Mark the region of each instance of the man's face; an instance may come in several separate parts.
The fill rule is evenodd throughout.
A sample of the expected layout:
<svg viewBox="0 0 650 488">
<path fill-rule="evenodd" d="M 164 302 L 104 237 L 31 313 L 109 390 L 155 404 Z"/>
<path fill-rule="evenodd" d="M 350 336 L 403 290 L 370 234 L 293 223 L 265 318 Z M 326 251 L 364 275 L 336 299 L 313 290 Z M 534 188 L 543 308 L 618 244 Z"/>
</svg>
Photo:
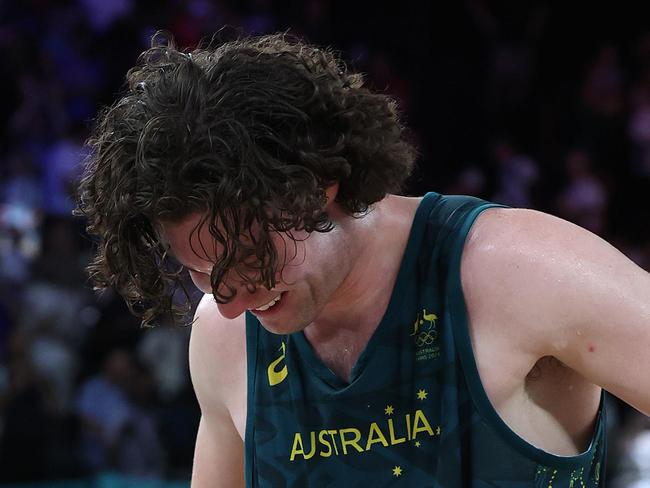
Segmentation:
<svg viewBox="0 0 650 488">
<path fill-rule="evenodd" d="M 223 293 L 228 294 L 225 284 L 236 290 L 236 295 L 228 304 L 218 304 L 219 311 L 225 318 L 235 318 L 249 309 L 269 331 L 283 334 L 302 330 L 316 319 L 349 272 L 350 267 L 345 258 L 343 236 L 335 229 L 327 233 L 293 233 L 294 241 L 286 234 L 272 233 L 272 241 L 277 253 L 276 285 L 271 291 L 260 285 L 252 294 L 247 290 L 243 279 L 234 272 L 230 272 L 225 276 Z M 168 244 L 172 255 L 187 269 L 194 284 L 204 293 L 213 294 L 209 275 L 220 251 L 206 224 L 195 230 L 203 218 L 203 214 L 195 214 L 179 223 L 160 225 L 163 238 Z M 271 307 L 266 307 L 279 298 Z"/>
</svg>

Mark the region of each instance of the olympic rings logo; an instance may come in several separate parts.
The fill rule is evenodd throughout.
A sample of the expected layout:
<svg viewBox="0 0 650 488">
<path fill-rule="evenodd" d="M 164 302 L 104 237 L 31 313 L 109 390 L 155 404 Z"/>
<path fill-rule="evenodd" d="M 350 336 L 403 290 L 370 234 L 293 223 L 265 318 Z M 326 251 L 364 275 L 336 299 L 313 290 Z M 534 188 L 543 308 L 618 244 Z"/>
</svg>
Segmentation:
<svg viewBox="0 0 650 488">
<path fill-rule="evenodd" d="M 437 337 L 437 333 L 436 329 L 431 331 L 422 331 L 415 339 L 415 345 L 419 348 L 426 346 L 432 345 Z"/>
</svg>

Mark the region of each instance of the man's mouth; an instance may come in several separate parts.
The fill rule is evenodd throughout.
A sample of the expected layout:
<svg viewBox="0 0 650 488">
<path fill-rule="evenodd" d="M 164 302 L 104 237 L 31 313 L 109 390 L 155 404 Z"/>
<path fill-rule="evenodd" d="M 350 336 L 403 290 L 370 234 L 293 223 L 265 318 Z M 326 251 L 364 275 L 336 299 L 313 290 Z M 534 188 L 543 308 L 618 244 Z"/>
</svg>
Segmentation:
<svg viewBox="0 0 650 488">
<path fill-rule="evenodd" d="M 284 292 L 283 292 L 266 304 L 261 306 L 258 308 L 251 310 L 254 312 L 262 312 L 267 310 L 273 307 L 281 298 Z"/>
</svg>

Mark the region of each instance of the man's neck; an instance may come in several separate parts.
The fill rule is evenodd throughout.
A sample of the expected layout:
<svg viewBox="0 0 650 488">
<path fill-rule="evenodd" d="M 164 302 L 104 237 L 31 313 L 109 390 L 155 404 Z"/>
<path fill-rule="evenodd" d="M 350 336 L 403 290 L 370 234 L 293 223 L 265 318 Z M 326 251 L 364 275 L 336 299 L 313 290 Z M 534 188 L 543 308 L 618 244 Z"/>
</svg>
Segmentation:
<svg viewBox="0 0 650 488">
<path fill-rule="evenodd" d="M 316 320 L 304 330 L 305 335 L 318 355 L 333 371 L 351 369 L 386 312 L 407 244 L 414 215 L 420 199 L 389 196 L 372 207 L 368 215 L 361 219 L 343 220 L 340 231 L 348 233 L 346 259 L 351 265 L 349 273 Z M 345 362 L 348 366 L 332 364 L 340 361 Z"/>
</svg>

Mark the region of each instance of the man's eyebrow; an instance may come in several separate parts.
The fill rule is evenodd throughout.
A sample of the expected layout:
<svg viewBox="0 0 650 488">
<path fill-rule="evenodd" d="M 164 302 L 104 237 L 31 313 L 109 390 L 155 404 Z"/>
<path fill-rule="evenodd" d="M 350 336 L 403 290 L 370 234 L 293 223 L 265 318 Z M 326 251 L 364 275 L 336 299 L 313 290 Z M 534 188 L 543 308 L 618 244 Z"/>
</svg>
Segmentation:
<svg viewBox="0 0 650 488">
<path fill-rule="evenodd" d="M 162 244 L 164 245 L 165 253 L 167 255 L 177 262 L 179 265 L 188 270 L 193 271 L 197 273 L 206 274 L 206 271 L 201 271 L 194 268 L 182 262 L 173 252 L 171 248 L 171 246 Z"/>
</svg>

